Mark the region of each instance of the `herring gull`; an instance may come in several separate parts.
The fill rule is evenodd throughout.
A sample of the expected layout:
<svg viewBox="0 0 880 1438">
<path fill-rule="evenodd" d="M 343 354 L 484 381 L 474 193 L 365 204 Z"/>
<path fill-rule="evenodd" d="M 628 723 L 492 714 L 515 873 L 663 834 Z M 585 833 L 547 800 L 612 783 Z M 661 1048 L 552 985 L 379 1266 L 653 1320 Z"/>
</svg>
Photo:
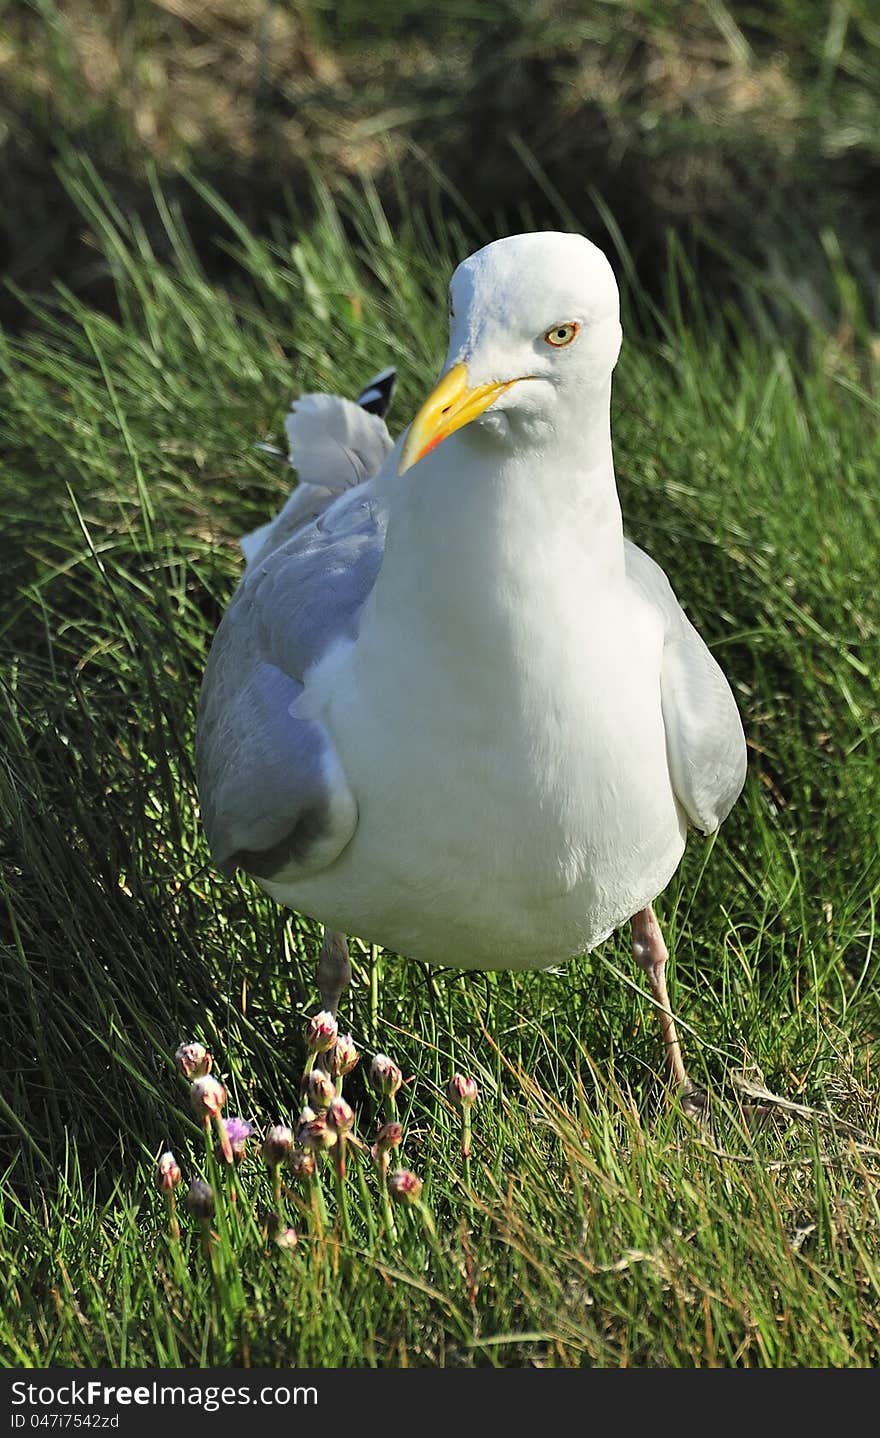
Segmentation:
<svg viewBox="0 0 880 1438">
<path fill-rule="evenodd" d="M 357 402 L 321 393 L 294 402 L 287 428 L 299 483 L 276 519 L 242 541 L 247 567 L 214 639 L 201 693 L 197 739 L 199 799 L 214 861 L 226 873 L 243 868 L 275 899 L 325 924 L 318 974 L 323 1006 L 335 1012 L 350 976 L 346 935 L 355 934 L 430 963 L 479 969 L 541 969 L 590 950 L 631 919 L 634 952 L 660 1017 L 669 1071 L 684 1100 L 698 1102 L 686 1073 L 665 982 L 666 948 L 652 905 L 679 865 L 689 824 L 711 835 L 727 815 L 743 786 L 747 758 L 741 721 L 727 679 L 679 605 L 663 569 L 624 536 L 613 465 L 610 420 L 611 379 L 622 341 L 617 285 L 605 255 L 583 236 L 543 231 L 497 240 L 459 264 L 450 284 L 450 341 L 440 380 L 396 443 L 383 423 L 394 372 L 379 374 Z"/>
</svg>

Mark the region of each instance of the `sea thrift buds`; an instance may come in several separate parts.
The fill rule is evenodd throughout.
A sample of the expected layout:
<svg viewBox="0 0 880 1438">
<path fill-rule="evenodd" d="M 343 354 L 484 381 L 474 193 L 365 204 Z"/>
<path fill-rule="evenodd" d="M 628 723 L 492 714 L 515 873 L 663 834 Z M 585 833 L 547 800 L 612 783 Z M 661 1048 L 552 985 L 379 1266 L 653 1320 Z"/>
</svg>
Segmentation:
<svg viewBox="0 0 880 1438">
<path fill-rule="evenodd" d="M 468 1165 L 471 1149 L 471 1111 L 477 1099 L 478 1087 L 475 1079 L 457 1073 L 450 1079 L 447 1089 L 447 1095 L 450 1102 L 459 1111 L 461 1118 L 461 1153 L 465 1163 L 465 1178 L 469 1183 L 469 1170 Z"/>
<path fill-rule="evenodd" d="M 339 1035 L 335 1046 L 330 1054 L 330 1073 L 335 1078 L 341 1078 L 351 1073 L 360 1060 L 360 1055 L 355 1046 L 351 1035 Z"/>
<path fill-rule="evenodd" d="M 451 1104 L 462 1110 L 471 1108 L 475 1104 L 478 1094 L 478 1087 L 475 1079 L 456 1073 L 449 1082 L 447 1089 L 447 1095 Z"/>
<path fill-rule="evenodd" d="M 191 1102 L 197 1117 L 202 1118 L 206 1123 L 213 1118 L 219 1118 L 222 1109 L 226 1101 L 226 1090 L 222 1083 L 207 1074 L 197 1079 L 191 1084 Z"/>
<path fill-rule="evenodd" d="M 316 1069 L 305 1075 L 304 1086 L 308 1106 L 316 1112 L 327 1110 L 336 1095 L 336 1088 L 328 1074 L 324 1070 Z"/>
<path fill-rule="evenodd" d="M 181 1180 L 181 1171 L 172 1152 L 166 1151 L 159 1158 L 156 1170 L 156 1185 L 160 1191 L 171 1193 Z"/>
<path fill-rule="evenodd" d="M 388 1190 L 393 1200 L 399 1204 L 412 1206 L 419 1202 L 423 1186 L 422 1181 L 417 1175 L 408 1170 L 399 1169 L 390 1174 L 387 1180 Z"/>
<path fill-rule="evenodd" d="M 337 1136 L 337 1147 L 335 1151 L 335 1165 L 338 1182 L 344 1180 L 346 1172 L 346 1150 L 348 1137 L 353 1127 L 355 1118 L 354 1111 L 344 1098 L 337 1096 L 331 1103 L 327 1113 L 328 1128 Z"/>
<path fill-rule="evenodd" d="M 290 1172 L 293 1177 L 302 1180 L 309 1179 L 315 1174 L 315 1159 L 313 1153 L 297 1148 L 290 1156 L 289 1165 Z"/>
<path fill-rule="evenodd" d="M 176 1051 L 175 1060 L 179 1070 L 186 1079 L 190 1081 L 209 1075 L 213 1065 L 212 1056 L 202 1044 L 198 1042 L 181 1043 Z"/>
<path fill-rule="evenodd" d="M 261 1155 L 268 1168 L 275 1168 L 289 1158 L 293 1150 L 294 1136 L 290 1128 L 283 1125 L 277 1125 L 270 1128 L 267 1133 L 261 1149 Z"/>
<path fill-rule="evenodd" d="M 337 1141 L 337 1132 L 328 1125 L 327 1119 L 324 1114 L 319 1114 L 312 1118 L 302 1123 L 298 1133 L 298 1138 L 301 1144 L 312 1153 L 319 1153 L 332 1147 Z"/>
<path fill-rule="evenodd" d="M 379 1096 L 393 1099 L 402 1085 L 402 1078 L 401 1069 L 386 1055 L 377 1053 L 372 1062 L 370 1072 L 370 1079 Z"/>
<path fill-rule="evenodd" d="M 340 1138 L 348 1134 L 354 1124 L 355 1115 L 351 1107 L 343 1097 L 335 1097 L 331 1103 L 327 1112 L 327 1121 L 330 1127 L 334 1129 Z"/>
<path fill-rule="evenodd" d="M 375 1142 L 370 1151 L 373 1160 L 381 1176 L 386 1176 L 390 1164 L 390 1151 L 401 1143 L 403 1130 L 400 1122 L 394 1121 L 382 1124 L 379 1128 Z"/>
<path fill-rule="evenodd" d="M 181 1172 L 174 1155 L 171 1151 L 164 1151 L 157 1162 L 155 1178 L 157 1187 L 165 1194 L 168 1212 L 169 1230 L 172 1240 L 178 1243 L 180 1236 L 175 1189 L 181 1180 Z"/>
<path fill-rule="evenodd" d="M 381 1153 L 386 1153 L 401 1143 L 403 1130 L 400 1122 L 386 1122 L 379 1127 L 375 1143 L 371 1151 L 375 1159 Z"/>
<path fill-rule="evenodd" d="M 210 1186 L 202 1180 L 194 1179 L 191 1183 L 185 1199 L 187 1208 L 191 1215 L 201 1222 L 207 1222 L 212 1218 L 214 1211 L 214 1195 Z"/>
<path fill-rule="evenodd" d="M 239 1117 L 230 1117 L 222 1121 L 225 1134 L 227 1138 L 233 1161 L 239 1163 L 245 1158 L 247 1147 L 247 1141 L 253 1133 L 253 1125 Z"/>
<path fill-rule="evenodd" d="M 329 1011 L 324 1010 L 311 1017 L 308 1021 L 305 1032 L 305 1039 L 307 1051 L 313 1055 L 325 1052 L 332 1048 L 337 1041 L 338 1033 L 337 1021 Z"/>
</svg>

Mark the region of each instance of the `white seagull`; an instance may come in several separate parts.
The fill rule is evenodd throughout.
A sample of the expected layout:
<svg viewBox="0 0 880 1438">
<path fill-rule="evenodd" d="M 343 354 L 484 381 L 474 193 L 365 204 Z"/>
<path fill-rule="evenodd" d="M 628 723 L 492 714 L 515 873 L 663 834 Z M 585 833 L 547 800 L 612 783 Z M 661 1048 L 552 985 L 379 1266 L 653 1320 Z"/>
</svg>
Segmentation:
<svg viewBox="0 0 880 1438">
<path fill-rule="evenodd" d="M 213 859 L 224 872 L 245 869 L 275 900 L 324 922 L 318 977 L 323 1007 L 335 1011 L 351 976 L 345 934 L 357 934 L 417 959 L 462 968 L 541 969 L 591 949 L 631 918 L 634 950 L 659 1013 L 670 1072 L 684 1099 L 698 1103 L 685 1071 L 665 983 L 666 947 L 651 905 L 680 864 L 688 824 L 713 834 L 742 790 L 747 762 L 741 720 L 725 676 L 677 602 L 664 571 L 624 536 L 613 466 L 610 421 L 611 379 L 622 341 L 617 286 L 606 256 L 583 236 L 545 231 L 497 240 L 459 264 L 450 283 L 450 348 L 438 383 L 401 439 L 393 444 L 382 418 L 394 374 L 377 376 L 358 403 L 318 393 L 296 401 L 287 426 L 300 483 L 276 519 L 242 541 L 247 567 L 213 642 L 202 689 L 197 738 L 199 798 Z"/>
</svg>

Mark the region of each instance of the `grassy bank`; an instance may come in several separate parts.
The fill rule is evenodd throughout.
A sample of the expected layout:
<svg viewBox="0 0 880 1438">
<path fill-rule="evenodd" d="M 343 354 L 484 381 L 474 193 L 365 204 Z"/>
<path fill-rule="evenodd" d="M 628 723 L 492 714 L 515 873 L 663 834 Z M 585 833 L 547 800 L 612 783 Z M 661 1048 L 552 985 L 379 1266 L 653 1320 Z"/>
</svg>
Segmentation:
<svg viewBox="0 0 880 1438">
<path fill-rule="evenodd" d="M 277 436 L 289 396 L 305 386 L 354 394 L 365 376 L 387 362 L 400 367 L 399 425 L 411 415 L 442 355 L 447 270 L 466 241 L 413 218 L 393 233 L 371 193 L 349 201 L 345 229 L 324 195 L 312 228 L 266 245 L 229 216 L 230 282 L 207 281 L 173 216 L 164 212 L 166 262 L 155 259 L 143 234 L 80 167 L 69 181 L 96 252 L 115 278 L 117 319 L 67 295 L 32 316 L 26 335 L 1 339 L 2 691 L 3 940 L 0 1135 L 6 1160 L 0 1346 L 10 1364 L 269 1363 L 860 1366 L 879 1361 L 876 1179 L 880 1149 L 876 1101 L 878 825 L 877 391 L 868 352 L 816 327 L 798 357 L 773 336 L 760 290 L 747 310 L 704 314 L 674 244 L 662 313 L 629 282 L 625 346 L 614 393 L 616 455 L 628 531 L 660 561 L 733 682 L 750 740 L 748 788 L 711 852 L 697 839 L 661 905 L 691 1070 L 713 1095 L 710 1127 L 697 1131 L 662 1103 L 655 1022 L 630 966 L 626 934 L 556 973 L 467 977 L 361 950 L 345 1019 L 365 1052 L 391 1052 L 405 1073 L 406 1161 L 423 1176 L 438 1243 L 415 1212 L 385 1233 L 371 1173 L 352 1178 L 349 1231 L 334 1232 L 333 1190 L 323 1238 L 303 1214 L 298 1249 L 281 1253 L 244 1216 L 269 1193 L 256 1157 L 241 1172 L 242 1200 L 210 1262 L 190 1226 L 176 1251 L 151 1176 L 156 1153 L 170 1143 L 189 1178 L 205 1161 L 171 1057 L 180 1039 L 198 1035 L 214 1050 L 235 1111 L 267 1125 L 296 1111 L 304 1015 L 314 1009 L 315 926 L 285 917 L 244 880 L 225 884 L 210 870 L 195 807 L 192 761 L 194 705 L 208 643 L 241 566 L 234 540 L 280 502 L 289 479 L 253 443 Z M 454 1067 L 480 1080 L 470 1187 L 465 1189 L 445 1084 Z M 736 1072 L 805 1108 L 743 1111 Z M 378 1113 L 360 1067 L 345 1088 L 368 1140 Z"/>
<path fill-rule="evenodd" d="M 662 292 L 664 234 L 671 226 L 699 264 L 706 287 L 721 296 L 739 284 L 735 257 L 747 257 L 828 324 L 835 318 L 826 231 L 842 236 L 848 265 L 860 274 L 869 323 L 880 329 L 876 287 L 880 225 L 880 30 L 871 0 L 777 0 L 757 6 L 745 0 L 504 0 L 477 6 L 454 0 L 429 9 L 414 3 L 236 0 L 33 0 L 32 4 L 0 6 L 0 178 L 9 201 L 0 220 L 0 265 L 27 290 L 47 288 L 58 275 L 93 303 L 112 304 L 112 292 L 54 167 L 72 147 L 89 152 L 123 204 L 164 244 L 150 195 L 151 170 L 182 203 L 203 254 L 214 221 L 178 175 L 182 166 L 208 179 L 252 226 L 266 233 L 276 216 L 309 209 L 313 170 L 335 186 L 369 174 L 393 215 L 399 210 L 395 177 L 402 173 L 408 203 L 425 201 L 436 173 L 464 197 L 471 237 L 517 211 L 545 225 L 560 195 L 581 226 L 593 231 L 604 199 L 638 259 L 643 283 Z M 4 299 L 7 315 L 20 322 L 20 310 Z"/>
</svg>

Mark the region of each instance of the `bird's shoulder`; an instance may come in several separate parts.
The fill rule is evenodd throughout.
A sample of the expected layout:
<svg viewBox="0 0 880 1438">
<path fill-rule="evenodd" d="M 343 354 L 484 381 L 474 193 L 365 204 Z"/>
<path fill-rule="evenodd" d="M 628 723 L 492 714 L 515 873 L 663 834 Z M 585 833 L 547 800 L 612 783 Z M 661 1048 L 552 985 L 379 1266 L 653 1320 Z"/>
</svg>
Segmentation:
<svg viewBox="0 0 880 1438">
<path fill-rule="evenodd" d="M 293 678 L 300 680 L 337 638 L 355 638 L 359 614 L 372 589 L 383 559 L 387 514 L 384 503 L 367 482 L 335 499 L 325 510 L 248 567 L 217 632 L 238 627 L 247 631 L 249 646 Z"/>
<path fill-rule="evenodd" d="M 662 626 L 664 635 L 677 631 L 686 618 L 663 568 L 646 552 L 628 539 L 624 539 L 625 570 L 631 596 L 650 609 Z"/>
</svg>

